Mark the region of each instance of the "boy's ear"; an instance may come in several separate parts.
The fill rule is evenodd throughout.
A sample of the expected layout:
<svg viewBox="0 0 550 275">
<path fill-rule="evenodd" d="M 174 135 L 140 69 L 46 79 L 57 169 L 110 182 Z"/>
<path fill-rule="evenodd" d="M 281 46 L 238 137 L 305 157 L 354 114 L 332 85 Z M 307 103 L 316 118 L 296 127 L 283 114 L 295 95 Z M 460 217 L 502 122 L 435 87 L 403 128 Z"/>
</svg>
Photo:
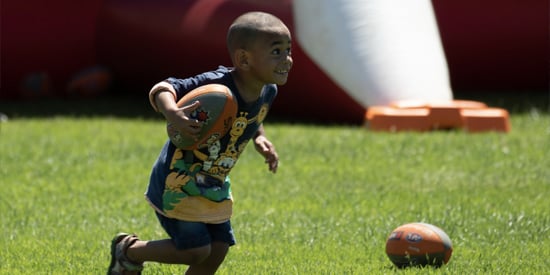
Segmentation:
<svg viewBox="0 0 550 275">
<path fill-rule="evenodd" d="M 239 68 L 244 70 L 248 70 L 249 66 L 249 56 L 248 52 L 243 49 L 239 49 L 234 52 L 234 54 L 235 66 L 239 67 Z"/>
</svg>

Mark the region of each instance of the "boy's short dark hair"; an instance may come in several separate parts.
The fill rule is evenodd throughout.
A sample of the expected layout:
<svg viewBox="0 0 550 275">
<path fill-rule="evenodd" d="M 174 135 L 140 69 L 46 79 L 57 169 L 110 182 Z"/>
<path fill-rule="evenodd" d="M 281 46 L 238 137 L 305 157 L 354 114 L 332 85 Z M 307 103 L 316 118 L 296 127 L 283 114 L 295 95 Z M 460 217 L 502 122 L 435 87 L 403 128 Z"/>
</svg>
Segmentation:
<svg viewBox="0 0 550 275">
<path fill-rule="evenodd" d="M 251 44 L 262 34 L 279 32 L 282 28 L 286 29 L 285 24 L 277 17 L 271 14 L 263 12 L 248 12 L 238 17 L 229 28 L 227 36 L 227 45 L 229 53 L 232 54 L 237 49 L 249 49 Z"/>
</svg>

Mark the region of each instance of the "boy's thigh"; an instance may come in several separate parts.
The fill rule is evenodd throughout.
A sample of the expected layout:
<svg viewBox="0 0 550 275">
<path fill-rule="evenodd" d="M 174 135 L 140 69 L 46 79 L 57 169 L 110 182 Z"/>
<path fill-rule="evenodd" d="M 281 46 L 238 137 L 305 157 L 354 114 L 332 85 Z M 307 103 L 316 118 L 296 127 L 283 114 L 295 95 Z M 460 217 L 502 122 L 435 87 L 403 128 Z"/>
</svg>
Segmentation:
<svg viewBox="0 0 550 275">
<path fill-rule="evenodd" d="M 230 247 L 235 244 L 235 238 L 230 221 L 218 224 L 209 224 L 198 222 L 192 222 L 173 219 L 164 216 L 157 213 L 157 216 L 162 226 L 173 241 L 177 249 L 187 249 L 199 247 L 211 244 L 214 241 L 227 243 Z"/>
</svg>

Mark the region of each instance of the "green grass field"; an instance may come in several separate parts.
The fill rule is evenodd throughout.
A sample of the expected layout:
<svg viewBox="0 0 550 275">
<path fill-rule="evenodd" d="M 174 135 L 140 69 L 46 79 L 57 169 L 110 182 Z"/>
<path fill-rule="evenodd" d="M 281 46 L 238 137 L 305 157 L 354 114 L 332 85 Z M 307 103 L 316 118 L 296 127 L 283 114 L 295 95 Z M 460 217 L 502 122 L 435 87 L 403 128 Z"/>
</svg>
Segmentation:
<svg viewBox="0 0 550 275">
<path fill-rule="evenodd" d="M 277 147 L 281 160 L 278 174 L 271 175 L 259 155 L 249 145 L 232 174 L 235 203 L 233 222 L 238 244 L 232 248 L 218 274 L 546 274 L 550 271 L 550 115 L 534 110 L 512 115 L 512 133 L 469 134 L 458 131 L 422 133 L 377 133 L 358 126 L 329 126 L 266 122 L 266 131 Z M 136 232 L 142 239 L 158 239 L 166 236 L 143 197 L 151 167 L 165 139 L 164 124 L 160 119 L 61 116 L 44 118 L 16 118 L 0 124 L 0 218 L 1 222 L 0 253 L 0 274 L 103 274 L 108 264 L 110 238 L 119 231 Z M 454 251 L 449 264 L 439 269 L 395 269 L 384 253 L 386 237 L 396 227 L 407 222 L 427 222 L 443 228 L 453 241 Z M 181 274 L 186 267 L 148 263 L 144 274 Z"/>
</svg>

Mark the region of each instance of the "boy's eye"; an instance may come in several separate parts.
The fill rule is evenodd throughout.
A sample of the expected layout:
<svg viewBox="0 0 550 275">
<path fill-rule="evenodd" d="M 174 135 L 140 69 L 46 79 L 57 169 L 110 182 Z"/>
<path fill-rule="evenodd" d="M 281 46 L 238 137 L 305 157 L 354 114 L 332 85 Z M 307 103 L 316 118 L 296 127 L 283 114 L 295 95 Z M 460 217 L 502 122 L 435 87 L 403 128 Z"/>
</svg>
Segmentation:
<svg viewBox="0 0 550 275">
<path fill-rule="evenodd" d="M 281 53 L 281 49 L 274 49 L 272 52 L 272 54 L 276 55 L 280 55 Z M 291 48 L 287 48 L 285 51 L 286 54 L 289 55 L 291 54 Z"/>
</svg>

